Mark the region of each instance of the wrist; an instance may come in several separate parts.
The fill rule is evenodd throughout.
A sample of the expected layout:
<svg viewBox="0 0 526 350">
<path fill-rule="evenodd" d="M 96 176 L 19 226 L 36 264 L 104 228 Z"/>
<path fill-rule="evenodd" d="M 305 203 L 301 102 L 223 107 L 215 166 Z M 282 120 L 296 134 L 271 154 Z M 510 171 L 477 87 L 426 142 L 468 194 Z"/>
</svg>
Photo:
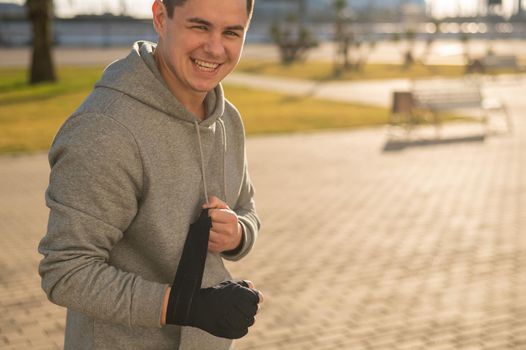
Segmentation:
<svg viewBox="0 0 526 350">
<path fill-rule="evenodd" d="M 169 296 L 171 291 L 171 287 L 167 287 L 163 300 L 161 315 L 161 319 L 160 322 L 161 326 L 162 326 L 166 325 L 166 319 L 168 306 Z"/>
</svg>

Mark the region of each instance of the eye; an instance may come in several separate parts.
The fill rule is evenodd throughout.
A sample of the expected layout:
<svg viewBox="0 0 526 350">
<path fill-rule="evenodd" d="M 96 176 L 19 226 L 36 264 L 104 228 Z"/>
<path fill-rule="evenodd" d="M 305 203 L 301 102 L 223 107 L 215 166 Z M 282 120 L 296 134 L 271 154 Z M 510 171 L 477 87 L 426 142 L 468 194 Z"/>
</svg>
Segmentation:
<svg viewBox="0 0 526 350">
<path fill-rule="evenodd" d="M 207 31 L 208 29 L 208 27 L 204 25 L 195 25 L 197 26 L 193 26 L 192 28 L 200 31 Z"/>
<path fill-rule="evenodd" d="M 240 37 L 240 36 L 237 32 L 233 31 L 227 31 L 226 30 L 225 35 L 233 37 Z"/>
</svg>

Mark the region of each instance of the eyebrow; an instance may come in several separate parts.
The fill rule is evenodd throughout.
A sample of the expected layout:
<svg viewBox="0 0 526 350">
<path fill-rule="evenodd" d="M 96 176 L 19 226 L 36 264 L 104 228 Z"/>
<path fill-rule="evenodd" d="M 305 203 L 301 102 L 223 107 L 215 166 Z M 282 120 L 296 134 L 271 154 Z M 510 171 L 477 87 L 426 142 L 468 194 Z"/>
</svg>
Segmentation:
<svg viewBox="0 0 526 350">
<path fill-rule="evenodd" d="M 191 17 L 193 18 L 188 18 L 186 21 L 190 23 L 195 23 L 204 25 L 208 26 L 213 27 L 213 24 L 210 22 L 204 19 L 197 17 Z M 235 25 L 231 26 L 228 26 L 224 29 L 229 30 L 240 31 L 244 31 L 244 26 L 240 25 Z"/>
</svg>

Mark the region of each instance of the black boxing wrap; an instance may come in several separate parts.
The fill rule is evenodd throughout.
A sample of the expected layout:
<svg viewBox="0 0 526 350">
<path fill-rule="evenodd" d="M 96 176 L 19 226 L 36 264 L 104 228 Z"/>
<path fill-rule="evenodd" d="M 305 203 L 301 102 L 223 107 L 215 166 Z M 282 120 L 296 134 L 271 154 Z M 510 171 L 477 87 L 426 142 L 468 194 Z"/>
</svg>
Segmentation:
<svg viewBox="0 0 526 350">
<path fill-rule="evenodd" d="M 193 297 L 199 290 L 201 286 L 206 258 L 210 230 L 212 226 L 210 217 L 208 215 L 208 210 L 204 209 L 201 213 L 197 221 L 190 225 L 189 230 L 174 280 L 169 298 L 167 317 L 167 323 L 172 324 L 184 324 L 188 320 Z"/>
<path fill-rule="evenodd" d="M 166 324 L 197 327 L 219 337 L 234 339 L 240 338 L 248 333 L 248 328 L 253 324 L 259 301 L 258 292 L 248 288 L 248 284 L 243 281 L 238 282 L 226 281 L 210 288 L 200 289 L 202 280 L 208 247 L 209 234 L 211 227 L 211 220 L 208 214 L 208 210 L 203 210 L 197 221 L 191 225 L 188 234 L 170 293 L 169 298 L 166 319 Z"/>
</svg>

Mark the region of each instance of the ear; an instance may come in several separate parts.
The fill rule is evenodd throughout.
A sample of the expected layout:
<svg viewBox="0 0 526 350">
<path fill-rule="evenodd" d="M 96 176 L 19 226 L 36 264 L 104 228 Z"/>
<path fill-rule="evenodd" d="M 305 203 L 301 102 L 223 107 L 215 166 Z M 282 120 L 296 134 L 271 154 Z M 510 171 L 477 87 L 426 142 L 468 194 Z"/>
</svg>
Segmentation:
<svg viewBox="0 0 526 350">
<path fill-rule="evenodd" d="M 164 36 L 164 31 L 166 23 L 167 16 L 167 12 L 165 6 L 162 2 L 161 0 L 155 0 L 152 6 L 153 22 L 154 28 L 157 33 L 160 37 Z"/>
</svg>

